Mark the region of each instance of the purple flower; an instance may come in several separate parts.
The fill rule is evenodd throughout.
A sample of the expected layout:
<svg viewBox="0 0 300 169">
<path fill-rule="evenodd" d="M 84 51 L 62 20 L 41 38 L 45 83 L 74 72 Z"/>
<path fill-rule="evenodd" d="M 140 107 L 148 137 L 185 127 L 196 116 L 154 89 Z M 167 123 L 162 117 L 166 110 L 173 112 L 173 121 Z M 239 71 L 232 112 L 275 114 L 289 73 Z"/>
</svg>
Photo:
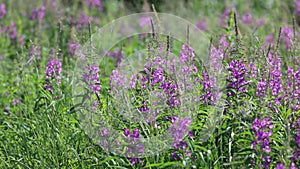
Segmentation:
<svg viewBox="0 0 300 169">
<path fill-rule="evenodd" d="M 19 99 L 14 99 L 12 103 L 13 106 L 18 104 L 19 103 Z"/>
<path fill-rule="evenodd" d="M 135 165 L 142 162 L 143 161 L 139 158 L 137 158 L 131 157 L 130 159 L 129 157 L 130 163 L 131 165 Z"/>
<path fill-rule="evenodd" d="M 77 18 L 76 25 L 76 30 L 80 30 L 81 29 L 86 25 L 87 25 L 92 22 L 93 18 L 94 17 L 88 16 L 86 16 L 84 12 L 85 11 L 81 11 L 79 14 L 79 18 Z M 70 22 L 72 25 L 73 23 L 73 18 L 69 18 L 71 19 Z"/>
<path fill-rule="evenodd" d="M 286 49 L 290 49 L 292 47 L 293 41 L 293 36 L 292 29 L 288 27 L 283 27 L 281 30 L 281 34 L 280 39 L 284 40 Z"/>
<path fill-rule="evenodd" d="M 116 50 L 113 52 L 107 52 L 106 55 L 116 60 L 116 66 L 118 67 L 120 64 L 122 60 L 123 58 L 124 60 L 124 56 L 120 50 Z"/>
<path fill-rule="evenodd" d="M 262 148 L 263 152 L 269 153 L 271 150 L 270 146 L 269 145 L 269 137 L 272 136 L 272 130 L 273 126 L 272 122 L 271 122 L 269 117 L 266 118 L 262 120 L 261 120 L 257 118 L 253 121 L 252 128 L 253 131 L 255 131 L 254 135 L 256 138 L 257 139 L 253 141 L 252 146 L 253 144 L 255 151 L 256 149 L 257 144 L 260 144 L 261 148 Z"/>
<path fill-rule="evenodd" d="M 267 84 L 265 80 L 264 79 L 260 79 L 262 80 L 258 81 L 256 92 L 256 95 L 259 97 L 264 96 L 266 92 Z"/>
<path fill-rule="evenodd" d="M 0 19 L 1 19 L 5 16 L 6 12 L 5 4 L 3 3 L 1 3 L 0 6 Z"/>
<path fill-rule="evenodd" d="M 141 17 L 139 21 L 139 26 L 142 27 L 151 26 L 151 17 L 145 16 L 147 17 Z"/>
<path fill-rule="evenodd" d="M 263 167 L 266 169 L 270 168 L 271 158 L 271 156 L 263 156 L 262 160 L 263 162 Z"/>
<path fill-rule="evenodd" d="M 295 9 L 294 13 L 297 15 L 299 15 L 300 13 L 300 0 L 295 0 Z"/>
<path fill-rule="evenodd" d="M 94 93 L 95 93 L 99 94 L 100 90 L 100 79 L 99 75 L 100 69 L 98 65 L 93 65 L 87 68 L 84 68 L 85 73 L 83 75 L 83 81 L 87 83 L 88 84 L 88 88 Z"/>
<path fill-rule="evenodd" d="M 274 38 L 273 34 L 270 34 L 266 36 L 265 39 L 265 43 L 268 44 L 269 44 L 274 42 Z"/>
<path fill-rule="evenodd" d="M 100 0 L 86 0 L 87 5 L 88 3 L 88 8 L 91 9 L 95 6 L 96 7 L 97 7 L 100 13 L 102 10 L 102 4 Z"/>
<path fill-rule="evenodd" d="M 259 27 L 263 25 L 264 23 L 264 19 L 262 18 L 260 18 L 255 21 L 257 26 Z"/>
<path fill-rule="evenodd" d="M 50 84 L 55 83 L 52 81 L 55 81 L 56 84 L 60 84 L 60 80 L 61 78 L 60 73 L 61 75 L 62 66 L 61 62 L 56 60 L 52 60 L 48 62 L 47 67 L 45 72 L 46 76 L 46 85 L 44 87 L 45 91 L 46 90 L 52 91 L 53 89 L 52 85 Z"/>
<path fill-rule="evenodd" d="M 186 44 L 182 45 L 182 50 L 180 52 L 180 61 L 183 63 L 185 63 L 193 61 L 194 57 L 195 57 L 194 50 L 186 45 L 184 45 Z"/>
<path fill-rule="evenodd" d="M 196 26 L 197 28 L 203 31 L 206 31 L 207 23 L 207 21 L 201 21 L 197 23 Z"/>
<path fill-rule="evenodd" d="M 15 24 L 12 22 L 11 21 L 9 28 L 7 29 L 8 33 L 9 36 L 12 41 L 16 41 L 17 37 L 17 32 Z"/>
<path fill-rule="evenodd" d="M 31 57 L 35 57 L 36 59 L 40 59 L 41 52 L 41 48 L 40 45 L 35 46 L 33 45 L 30 50 L 29 55 Z"/>
<path fill-rule="evenodd" d="M 24 42 L 25 44 L 24 40 L 25 36 L 23 34 L 21 37 L 20 35 L 19 42 L 20 46 L 24 46 Z"/>
<path fill-rule="evenodd" d="M 77 53 L 80 48 L 80 44 L 73 42 L 69 42 L 68 45 L 68 50 L 69 56 L 74 56 L 76 53 L 76 51 Z"/>
<path fill-rule="evenodd" d="M 114 70 L 113 69 L 112 74 L 110 77 L 110 84 L 112 89 L 118 87 L 125 87 L 126 81 L 126 76 L 122 75 L 118 70 Z"/>
<path fill-rule="evenodd" d="M 246 14 L 242 16 L 242 21 L 244 24 L 248 24 L 252 23 L 253 19 L 251 13 L 246 13 Z"/>
<path fill-rule="evenodd" d="M 227 24 L 227 20 L 229 20 L 230 16 L 230 12 L 234 12 L 237 13 L 236 8 L 234 7 L 230 8 L 225 9 L 225 10 L 222 15 L 219 19 L 219 23 L 220 27 L 225 27 L 227 26 L 226 22 Z"/>
<path fill-rule="evenodd" d="M 284 165 L 282 164 L 277 164 L 275 168 L 276 169 L 284 169 Z"/>
<path fill-rule="evenodd" d="M 191 122 L 190 117 L 186 117 L 182 119 L 180 119 L 178 118 L 172 121 L 172 123 L 169 129 L 168 130 L 168 134 L 169 132 L 172 136 L 174 140 L 173 145 L 175 149 L 182 148 L 180 149 L 185 149 L 183 148 L 187 147 L 187 146 L 185 142 L 182 142 L 183 138 L 184 138 L 186 133 L 188 133 L 188 128 Z"/>
<path fill-rule="evenodd" d="M 246 75 L 248 72 L 244 63 L 245 61 L 242 60 L 240 61 L 234 59 L 229 63 L 229 67 L 228 70 L 230 71 L 230 75 L 228 78 L 229 82 L 228 87 L 229 87 L 233 89 L 237 92 L 239 93 L 244 92 L 247 90 L 246 87 L 247 84 Z M 228 96 L 235 96 L 235 94 L 233 92 L 229 91 L 228 94 Z"/>
<path fill-rule="evenodd" d="M 45 15 L 45 10 L 46 8 L 44 4 L 37 9 L 33 9 L 32 12 L 31 16 L 28 18 L 31 20 L 36 20 L 39 22 L 37 23 L 42 23 L 43 20 Z"/>
</svg>

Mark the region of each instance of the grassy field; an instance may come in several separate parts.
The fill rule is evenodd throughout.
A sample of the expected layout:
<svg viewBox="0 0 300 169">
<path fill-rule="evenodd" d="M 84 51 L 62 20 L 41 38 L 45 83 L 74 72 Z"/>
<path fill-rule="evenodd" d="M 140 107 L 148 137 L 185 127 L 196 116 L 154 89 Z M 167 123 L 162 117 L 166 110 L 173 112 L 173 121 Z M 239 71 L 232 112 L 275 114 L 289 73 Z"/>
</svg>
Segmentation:
<svg viewBox="0 0 300 169">
<path fill-rule="evenodd" d="M 258 168 L 295 169 L 300 167 L 300 61 L 299 53 L 300 0 L 256 0 L 252 1 L 226 0 L 180 0 L 176 1 L 158 0 L 72 0 L 0 0 L 0 168 L 161 168 Z M 195 25 L 204 37 L 193 37 L 193 26 L 184 28 L 185 39 L 181 40 L 160 33 L 159 26 L 170 25 L 171 21 L 154 25 L 153 21 L 143 17 L 138 22 L 141 30 L 145 25 L 151 28 L 152 33 L 135 35 L 121 40 L 106 51 L 98 49 L 115 36 L 110 32 L 98 33 L 102 27 L 121 17 L 142 12 L 168 13 L 178 16 Z M 126 26 L 120 26 L 123 32 L 132 30 L 134 26 L 130 23 Z M 89 45 L 93 43 L 100 45 L 94 52 Z M 201 39 L 201 43 L 191 43 Z"/>
</svg>

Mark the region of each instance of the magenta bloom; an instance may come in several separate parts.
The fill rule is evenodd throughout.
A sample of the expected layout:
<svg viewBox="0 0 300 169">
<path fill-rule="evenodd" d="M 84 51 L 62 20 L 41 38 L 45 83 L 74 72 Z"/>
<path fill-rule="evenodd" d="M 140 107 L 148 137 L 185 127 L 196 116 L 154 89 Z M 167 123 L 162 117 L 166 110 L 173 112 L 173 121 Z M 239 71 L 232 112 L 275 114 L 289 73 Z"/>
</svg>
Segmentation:
<svg viewBox="0 0 300 169">
<path fill-rule="evenodd" d="M 206 31 L 207 23 L 207 21 L 203 21 L 199 22 L 196 24 L 197 28 L 203 31 Z"/>
<path fill-rule="evenodd" d="M 18 104 L 19 103 L 19 99 L 14 99 L 12 103 L 13 106 Z"/>
<path fill-rule="evenodd" d="M 68 50 L 69 56 L 74 56 L 76 53 L 80 48 L 80 44 L 73 42 L 69 42 L 68 45 Z"/>
<path fill-rule="evenodd" d="M 100 13 L 102 10 L 102 4 L 100 0 L 86 0 L 87 5 L 88 3 L 88 8 L 91 9 L 94 7 L 97 7 Z"/>
<path fill-rule="evenodd" d="M 60 76 L 62 68 L 62 63 L 59 61 L 56 60 L 52 60 L 48 62 L 47 67 L 45 72 L 46 76 L 46 85 L 44 87 L 45 90 L 53 91 L 52 83 L 54 83 L 54 82 L 58 84 L 60 84 L 60 82 L 61 76 Z"/>
<path fill-rule="evenodd" d="M 295 3 L 295 9 L 294 13 L 297 15 L 300 14 L 300 0 L 296 0 Z"/>
<path fill-rule="evenodd" d="M 28 18 L 31 20 L 38 20 L 39 23 L 42 23 L 43 20 L 45 15 L 45 9 L 46 9 L 45 5 L 42 5 L 40 8 L 32 10 L 32 15 Z"/>
<path fill-rule="evenodd" d="M 275 39 L 274 38 L 273 34 L 270 34 L 266 36 L 265 39 L 265 43 L 268 44 L 273 43 Z"/>
<path fill-rule="evenodd" d="M 100 90 L 100 80 L 99 75 L 100 69 L 98 65 L 93 65 L 85 69 L 87 71 L 83 76 L 83 81 L 87 83 L 88 83 L 88 88 L 94 93 L 95 93 L 99 94 Z"/>
<path fill-rule="evenodd" d="M 6 12 L 5 4 L 3 3 L 1 3 L 0 6 L 0 19 L 1 19 L 5 16 Z"/>
<path fill-rule="evenodd" d="M 253 19 L 251 13 L 246 13 L 246 14 L 242 16 L 242 21 L 244 24 L 248 24 L 252 23 Z"/>
</svg>

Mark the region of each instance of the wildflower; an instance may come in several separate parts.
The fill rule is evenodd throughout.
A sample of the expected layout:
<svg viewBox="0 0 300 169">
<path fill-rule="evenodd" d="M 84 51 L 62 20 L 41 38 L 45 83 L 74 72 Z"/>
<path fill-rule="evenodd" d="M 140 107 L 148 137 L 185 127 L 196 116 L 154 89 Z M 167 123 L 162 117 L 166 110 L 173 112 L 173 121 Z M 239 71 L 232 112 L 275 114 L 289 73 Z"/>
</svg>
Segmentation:
<svg viewBox="0 0 300 169">
<path fill-rule="evenodd" d="M 46 8 L 44 4 L 37 9 L 33 9 L 32 12 L 31 16 L 28 18 L 31 20 L 36 20 L 39 22 L 37 23 L 42 23 L 43 20 L 45 15 L 45 10 Z"/>
<path fill-rule="evenodd" d="M 116 60 L 116 66 L 118 67 L 120 64 L 122 60 L 123 58 L 124 60 L 124 56 L 120 50 L 116 50 L 113 52 L 107 52 L 106 55 Z"/>
<path fill-rule="evenodd" d="M 92 22 L 93 18 L 94 17 L 88 16 L 87 17 L 84 13 L 84 11 L 81 11 L 79 14 L 79 18 L 77 18 L 76 25 L 76 29 L 78 30 L 82 29 L 85 25 L 87 25 Z M 73 24 L 73 18 L 71 18 L 70 23 Z"/>
<path fill-rule="evenodd" d="M 18 104 L 19 103 L 19 99 L 14 99 L 12 103 L 13 106 Z"/>
<path fill-rule="evenodd" d="M 114 70 L 113 69 L 112 74 L 110 77 L 110 82 L 111 88 L 120 87 L 125 87 L 126 81 L 126 76 L 122 75 L 118 70 Z"/>
<path fill-rule="evenodd" d="M 251 13 L 246 13 L 246 14 L 242 16 L 242 21 L 244 24 L 248 24 L 252 23 L 253 19 Z"/>
<path fill-rule="evenodd" d="M 177 118 L 173 119 L 172 122 L 171 126 L 168 130 L 169 133 L 171 133 L 172 137 L 174 140 L 173 145 L 175 149 L 181 148 L 182 149 L 186 148 L 187 147 L 186 143 L 181 140 L 185 137 L 186 132 L 187 134 L 188 132 L 188 126 L 189 126 L 191 122 L 190 117 L 186 117 L 182 119 Z"/>
<path fill-rule="evenodd" d="M 100 0 L 86 0 L 87 5 L 88 3 L 88 8 L 91 9 L 95 6 L 96 7 L 97 7 L 100 13 L 102 10 L 102 4 Z"/>
<path fill-rule="evenodd" d="M 35 57 L 36 59 L 40 59 L 41 52 L 41 48 L 40 45 L 34 46 L 36 45 L 33 45 L 30 50 L 29 55 L 31 57 Z"/>
<path fill-rule="evenodd" d="M 284 165 L 282 164 L 277 164 L 275 169 L 284 169 Z"/>
<path fill-rule="evenodd" d="M 20 46 L 24 46 L 24 42 L 25 44 L 24 40 L 25 36 L 23 34 L 21 37 L 20 35 L 19 42 Z"/>
<path fill-rule="evenodd" d="M 139 21 L 139 26 L 142 27 L 151 26 L 151 17 L 146 17 L 148 16 L 144 17 L 141 17 Z"/>
<path fill-rule="evenodd" d="M 6 14 L 6 10 L 5 5 L 6 4 L 2 3 L 0 5 L 0 19 L 2 19 Z"/>
<path fill-rule="evenodd" d="M 207 21 L 201 21 L 197 23 L 196 26 L 197 28 L 203 31 L 206 31 L 207 23 Z"/>
<path fill-rule="evenodd" d="M 17 37 L 17 32 L 15 24 L 12 22 L 11 21 L 10 25 L 7 30 L 8 32 L 8 34 L 10 38 L 12 41 L 16 41 Z"/>
<path fill-rule="evenodd" d="M 237 13 L 236 8 L 232 7 L 233 8 L 229 8 L 225 9 L 225 10 L 219 19 L 219 23 L 220 27 L 225 27 L 227 26 L 226 22 L 227 24 L 227 20 L 229 20 L 230 16 L 230 12 L 234 12 Z"/>
<path fill-rule="evenodd" d="M 68 50 L 69 56 L 74 56 L 76 53 L 80 48 L 80 44 L 73 42 L 69 42 L 68 45 Z"/>
<path fill-rule="evenodd" d="M 60 73 L 61 75 L 62 66 L 61 62 L 56 60 L 52 60 L 48 62 L 47 67 L 45 72 L 46 76 L 46 85 L 44 87 L 45 90 L 53 91 L 52 83 L 60 84 L 60 80 L 61 78 Z"/>
<path fill-rule="evenodd" d="M 83 82 L 89 83 L 88 84 L 88 88 L 94 93 L 99 94 L 100 90 L 100 80 L 99 75 L 100 69 L 98 65 L 93 65 L 89 67 L 84 69 L 84 71 L 88 71 L 83 74 Z"/>
<path fill-rule="evenodd" d="M 299 15 L 300 13 L 300 0 L 295 0 L 295 9 L 294 13 L 297 15 Z"/>
<path fill-rule="evenodd" d="M 264 41 L 265 41 L 266 44 L 270 44 L 274 42 L 274 38 L 273 34 L 270 34 L 266 36 Z"/>
<path fill-rule="evenodd" d="M 272 135 L 273 124 L 271 121 L 270 117 L 267 117 L 263 119 L 256 118 L 253 122 L 252 127 L 251 129 L 255 132 L 254 135 L 257 138 L 253 141 L 252 142 L 253 148 L 258 151 L 257 146 L 258 144 L 262 150 L 263 154 L 270 153 L 271 149 L 270 145 L 270 139 L 269 139 Z M 269 168 L 270 163 L 271 161 L 271 157 L 267 155 L 264 155 L 262 159 L 264 168 Z"/>
<path fill-rule="evenodd" d="M 264 23 L 264 19 L 262 18 L 260 18 L 255 21 L 257 26 L 259 27 L 263 25 Z"/>
<path fill-rule="evenodd" d="M 229 82 L 228 86 L 236 91 L 236 92 L 241 93 L 246 91 L 246 86 L 247 82 L 246 77 L 247 72 L 248 72 L 246 68 L 243 60 L 239 61 L 234 59 L 229 63 L 229 67 L 228 70 L 230 71 L 230 75 L 228 79 L 229 81 Z M 229 91 L 228 94 L 228 96 L 235 96 L 235 94 L 233 92 Z"/>
<path fill-rule="evenodd" d="M 283 27 L 281 30 L 281 34 L 280 39 L 284 40 L 286 49 L 290 49 L 292 47 L 293 41 L 293 36 L 292 29 L 288 27 Z"/>
</svg>

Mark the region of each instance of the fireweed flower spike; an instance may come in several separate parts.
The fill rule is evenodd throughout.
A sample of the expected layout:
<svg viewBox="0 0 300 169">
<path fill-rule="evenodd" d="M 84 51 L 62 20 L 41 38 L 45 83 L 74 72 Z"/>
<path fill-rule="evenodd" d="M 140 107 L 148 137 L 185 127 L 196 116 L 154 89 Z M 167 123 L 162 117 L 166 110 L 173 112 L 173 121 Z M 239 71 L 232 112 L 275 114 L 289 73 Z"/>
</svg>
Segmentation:
<svg viewBox="0 0 300 169">
<path fill-rule="evenodd" d="M 80 48 L 80 44 L 73 42 L 69 42 L 68 45 L 68 53 L 70 57 L 73 57 L 74 56 L 77 51 L 78 53 L 78 51 Z"/>
<path fill-rule="evenodd" d="M 60 61 L 56 60 L 52 60 L 48 62 L 45 73 L 46 75 L 46 84 L 44 85 L 44 89 L 46 90 L 53 91 L 53 87 L 52 85 L 53 83 L 60 84 L 61 76 L 62 65 Z"/>
<path fill-rule="evenodd" d="M 46 8 L 44 4 L 42 6 L 37 9 L 33 9 L 32 12 L 31 16 L 28 18 L 31 20 L 37 20 L 39 24 L 40 23 L 41 24 L 44 18 L 45 14 L 45 12 Z"/>
<path fill-rule="evenodd" d="M 102 4 L 100 0 L 86 0 L 87 5 L 88 3 L 88 8 L 91 9 L 95 6 L 96 7 L 97 7 L 100 13 L 102 10 Z"/>
<path fill-rule="evenodd" d="M 100 92 L 100 80 L 99 75 L 100 69 L 98 65 L 93 65 L 89 67 L 84 69 L 85 73 L 82 78 L 83 82 L 86 82 L 88 84 L 88 88 L 94 93 L 99 94 Z"/>
<path fill-rule="evenodd" d="M 0 5 L 0 19 L 2 19 L 6 14 L 6 10 L 5 5 L 6 4 L 2 3 Z"/>
<path fill-rule="evenodd" d="M 296 168 L 296 164 L 295 163 L 300 160 L 300 150 L 299 152 L 300 148 L 300 116 L 298 116 L 296 120 L 292 125 L 294 147 L 294 152 L 291 158 L 292 162 L 291 167 L 291 169 L 293 165 L 295 169 Z M 299 165 L 298 168 L 300 167 Z"/>
<path fill-rule="evenodd" d="M 271 161 L 271 156 L 267 155 L 271 152 L 270 142 L 270 138 L 272 135 L 273 124 L 271 121 L 270 117 L 267 117 L 263 119 L 256 118 L 253 122 L 251 130 L 254 131 L 254 136 L 256 139 L 252 141 L 252 145 L 254 149 L 254 150 L 259 151 L 261 150 L 263 154 L 263 159 L 262 157 L 263 164 L 261 165 L 265 168 L 269 168 Z M 258 147 L 259 145 L 259 149 Z"/>
<path fill-rule="evenodd" d="M 246 14 L 242 16 L 242 22 L 245 24 L 249 24 L 253 22 L 253 19 L 251 13 L 246 13 Z"/>
<path fill-rule="evenodd" d="M 230 71 L 230 75 L 228 79 L 230 81 L 228 85 L 230 88 L 234 89 L 237 93 L 241 93 L 246 91 L 247 90 L 246 87 L 247 82 L 246 77 L 248 71 L 247 70 L 243 60 L 239 61 L 234 59 L 230 62 L 228 70 Z M 228 92 L 228 96 L 235 96 L 235 93 L 231 92 Z"/>
</svg>

